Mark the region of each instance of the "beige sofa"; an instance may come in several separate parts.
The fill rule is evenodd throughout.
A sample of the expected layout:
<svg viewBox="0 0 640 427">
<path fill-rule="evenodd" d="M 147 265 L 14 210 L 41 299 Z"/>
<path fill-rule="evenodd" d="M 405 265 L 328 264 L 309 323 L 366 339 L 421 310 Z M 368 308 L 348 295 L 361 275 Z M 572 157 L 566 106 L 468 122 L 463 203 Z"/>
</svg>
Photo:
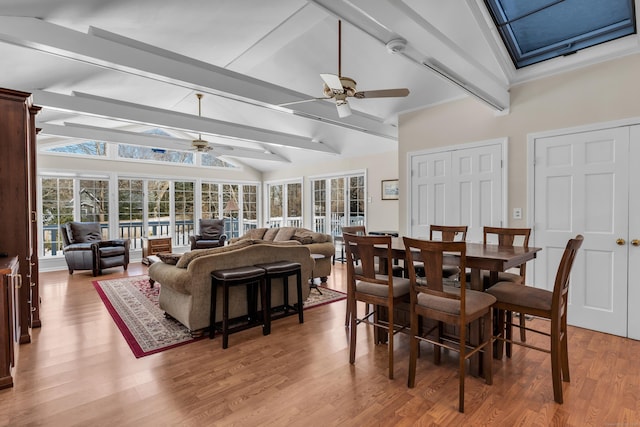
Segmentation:
<svg viewBox="0 0 640 427">
<path fill-rule="evenodd" d="M 302 267 L 302 277 L 303 301 L 310 294 L 309 280 L 312 276 L 315 263 L 307 246 L 295 241 L 287 242 L 265 242 L 245 239 L 223 247 L 195 250 L 174 258 L 177 263 L 173 265 L 170 257 L 158 255 L 164 261 L 153 263 L 149 268 L 149 275 L 151 280 L 160 284 L 160 293 L 159 300 L 160 308 L 194 332 L 209 327 L 211 291 L 211 279 L 210 275 L 211 271 L 286 260 L 300 263 Z M 229 317 L 233 318 L 246 315 L 246 289 L 239 286 L 230 289 Z M 277 306 L 283 303 L 283 292 L 282 279 L 276 279 L 272 288 L 272 306 Z M 289 304 L 295 304 L 297 294 L 295 276 L 289 278 Z M 217 298 L 216 321 L 222 321 L 222 292 L 219 288 Z"/>
<path fill-rule="evenodd" d="M 321 255 L 325 258 L 315 257 L 315 266 L 313 272 L 313 278 L 320 278 L 323 283 L 327 281 L 327 276 L 331 275 L 332 263 L 332 258 L 335 254 L 335 248 L 332 235 L 319 233 L 304 228 L 294 227 L 280 227 L 278 228 L 259 228 L 250 230 L 244 235 L 240 237 L 231 239 L 230 242 L 235 243 L 248 240 L 261 240 L 267 242 L 279 242 L 296 241 L 308 248 L 311 254 L 317 255 Z"/>
</svg>

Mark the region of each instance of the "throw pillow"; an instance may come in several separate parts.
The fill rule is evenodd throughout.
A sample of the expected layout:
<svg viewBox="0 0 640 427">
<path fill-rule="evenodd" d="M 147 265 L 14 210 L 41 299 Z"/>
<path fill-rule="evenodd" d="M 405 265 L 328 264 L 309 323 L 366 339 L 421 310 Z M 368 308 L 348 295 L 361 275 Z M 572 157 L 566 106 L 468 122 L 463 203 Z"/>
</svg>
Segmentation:
<svg viewBox="0 0 640 427">
<path fill-rule="evenodd" d="M 295 229 L 294 227 L 283 227 L 278 230 L 278 231 L 276 235 L 273 239 L 273 241 L 286 241 L 291 240 L 292 236 L 294 235 Z"/>
<path fill-rule="evenodd" d="M 278 228 L 271 228 L 267 229 L 263 237 L 263 240 L 269 241 L 273 241 L 279 230 Z"/>
<path fill-rule="evenodd" d="M 167 264 L 174 265 L 176 265 L 180 258 L 181 258 L 182 254 L 177 254 L 166 252 L 160 252 L 162 253 L 157 253 L 156 256 L 163 262 Z"/>
<path fill-rule="evenodd" d="M 292 239 L 300 242 L 301 244 L 306 245 L 313 243 L 313 240 L 311 236 L 300 236 L 296 234 L 295 233 L 292 237 Z"/>
</svg>

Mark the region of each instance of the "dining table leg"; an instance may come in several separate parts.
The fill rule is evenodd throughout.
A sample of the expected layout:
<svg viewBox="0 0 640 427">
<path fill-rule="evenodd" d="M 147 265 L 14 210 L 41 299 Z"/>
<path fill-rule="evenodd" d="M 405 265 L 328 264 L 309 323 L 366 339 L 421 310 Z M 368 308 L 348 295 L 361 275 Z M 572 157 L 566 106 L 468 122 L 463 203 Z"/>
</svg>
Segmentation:
<svg viewBox="0 0 640 427">
<path fill-rule="evenodd" d="M 483 354 L 481 351 L 470 357 L 469 373 L 475 376 L 479 376 L 483 375 L 482 369 L 483 363 Z M 470 343 L 475 346 L 479 344 L 482 328 L 481 319 L 478 319 L 470 324 Z M 482 291 L 481 274 L 481 270 L 478 268 L 470 268 L 470 276 L 471 280 L 470 287 L 473 290 L 477 290 Z"/>
</svg>

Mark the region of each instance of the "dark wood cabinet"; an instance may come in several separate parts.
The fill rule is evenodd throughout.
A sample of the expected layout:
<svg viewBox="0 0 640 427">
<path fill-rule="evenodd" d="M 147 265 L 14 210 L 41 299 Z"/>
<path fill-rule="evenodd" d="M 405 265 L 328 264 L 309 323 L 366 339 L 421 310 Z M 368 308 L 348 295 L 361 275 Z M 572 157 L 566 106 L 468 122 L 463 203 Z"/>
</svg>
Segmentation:
<svg viewBox="0 0 640 427">
<path fill-rule="evenodd" d="M 31 94 L 7 89 L 0 89 L 0 252 L 17 256 L 19 265 L 19 273 L 23 280 L 23 284 L 19 289 L 19 316 L 17 330 L 20 344 L 30 342 L 30 327 L 40 327 L 37 242 L 36 169 L 36 138 L 35 117 L 40 108 L 33 105 Z"/>
<path fill-rule="evenodd" d="M 15 365 L 15 349 L 18 338 L 16 328 L 19 318 L 19 307 L 17 306 L 19 289 L 22 282 L 19 273 L 19 265 L 17 257 L 7 258 L 9 257 L 0 258 L 0 389 L 11 387 L 13 386 L 12 370 Z"/>
</svg>

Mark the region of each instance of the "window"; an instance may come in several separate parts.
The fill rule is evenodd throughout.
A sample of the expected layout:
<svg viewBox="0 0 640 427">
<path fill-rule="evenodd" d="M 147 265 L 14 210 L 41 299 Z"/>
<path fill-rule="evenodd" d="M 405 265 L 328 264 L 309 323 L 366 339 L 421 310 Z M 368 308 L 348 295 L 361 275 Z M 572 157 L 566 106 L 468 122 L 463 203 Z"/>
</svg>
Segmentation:
<svg viewBox="0 0 640 427">
<path fill-rule="evenodd" d="M 201 156 L 201 162 L 202 166 L 215 167 L 232 168 L 236 168 L 238 167 L 230 163 L 224 161 L 213 155 L 204 152 Z"/>
<path fill-rule="evenodd" d="M 201 197 L 202 201 L 201 204 L 202 218 L 210 219 L 217 218 L 221 218 L 221 210 L 219 207 L 219 184 L 207 183 L 202 183 L 201 190 Z"/>
<path fill-rule="evenodd" d="M 189 242 L 189 235 L 193 235 L 194 211 L 194 183 L 189 181 L 183 182 L 177 180 L 174 184 L 174 216 L 175 220 L 174 233 L 174 242 L 178 245 L 187 245 Z"/>
<path fill-rule="evenodd" d="M 63 245 L 62 237 L 59 235 L 60 225 L 73 220 L 74 218 L 73 213 L 74 183 L 73 179 L 63 178 L 46 178 L 41 180 L 41 189 L 42 235 L 43 253 L 45 256 L 52 255 L 56 255 L 60 253 Z"/>
<path fill-rule="evenodd" d="M 332 234 L 334 236 L 341 236 L 343 225 L 366 225 L 366 178 L 363 172 L 351 175 L 327 178 L 312 179 L 314 215 L 313 219 L 315 231 Z"/>
<path fill-rule="evenodd" d="M 250 229 L 257 228 L 258 210 L 258 189 L 257 185 L 243 185 L 242 188 L 243 192 L 242 197 L 242 215 L 244 228 L 242 234 L 246 233 Z"/>
<path fill-rule="evenodd" d="M 147 182 L 147 192 L 148 196 L 147 209 L 148 227 L 147 232 L 147 236 L 171 235 L 170 230 L 170 181 L 160 180 L 151 180 Z"/>
<path fill-rule="evenodd" d="M 79 182 L 80 188 L 79 192 L 80 196 L 80 216 L 79 220 L 82 222 L 98 222 L 101 224 L 102 238 L 107 240 L 109 236 L 108 230 L 109 220 L 109 180 L 97 180 L 81 179 Z"/>
<path fill-rule="evenodd" d="M 131 241 L 131 248 L 138 248 L 140 239 L 143 235 L 142 231 L 144 226 L 144 181 L 140 179 L 118 179 L 118 200 L 119 238 L 129 238 Z"/>
<path fill-rule="evenodd" d="M 47 148 L 43 151 L 53 153 L 59 153 L 74 154 L 88 156 L 106 156 L 106 151 L 107 143 L 103 142 L 95 141 L 85 141 L 80 143 L 79 143 Z"/>
<path fill-rule="evenodd" d="M 595 45 L 636 33 L 635 22 L 634 2 L 629 0 L 484 0 L 517 69 L 559 56 L 568 55 Z"/>
<path fill-rule="evenodd" d="M 194 164 L 195 153 L 184 151 L 162 149 L 126 144 L 118 144 L 118 156 L 126 159 L 147 160 L 183 164 Z"/>
<path fill-rule="evenodd" d="M 292 182 L 290 183 L 275 183 L 267 185 L 267 191 L 269 199 L 268 214 L 267 223 L 269 227 L 278 227 L 285 226 L 302 227 L 303 223 L 302 212 L 302 182 Z"/>
</svg>

